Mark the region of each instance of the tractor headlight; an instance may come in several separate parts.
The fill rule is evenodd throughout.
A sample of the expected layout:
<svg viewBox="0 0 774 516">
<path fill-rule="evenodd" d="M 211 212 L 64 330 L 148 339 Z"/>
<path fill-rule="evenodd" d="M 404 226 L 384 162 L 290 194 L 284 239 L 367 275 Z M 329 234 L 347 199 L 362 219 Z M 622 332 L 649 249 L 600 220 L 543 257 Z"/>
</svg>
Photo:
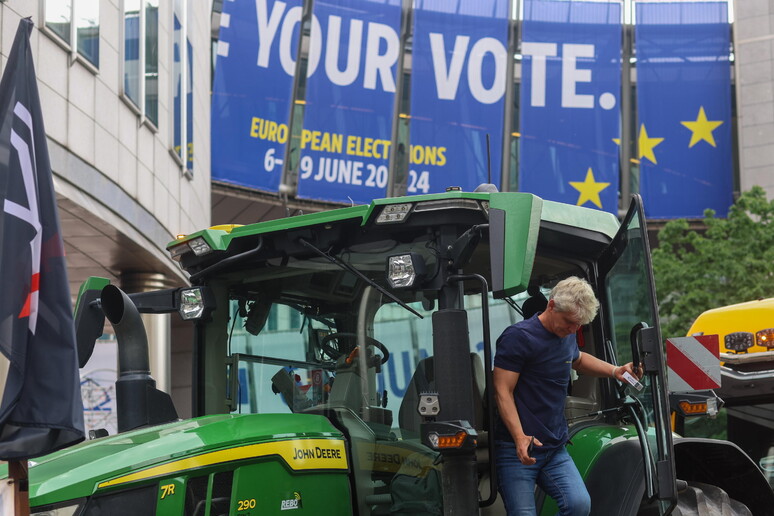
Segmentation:
<svg viewBox="0 0 774 516">
<path fill-rule="evenodd" d="M 387 264 L 387 281 L 391 288 L 407 288 L 417 285 L 425 276 L 425 265 L 424 260 L 420 254 L 412 253 L 390 256 Z"/>
<path fill-rule="evenodd" d="M 207 287 L 196 287 L 181 289 L 178 294 L 178 311 L 182 319 L 189 320 L 200 319 L 208 315 L 212 308 L 212 303 L 208 301 L 210 298 L 209 291 L 204 289 Z"/>
</svg>

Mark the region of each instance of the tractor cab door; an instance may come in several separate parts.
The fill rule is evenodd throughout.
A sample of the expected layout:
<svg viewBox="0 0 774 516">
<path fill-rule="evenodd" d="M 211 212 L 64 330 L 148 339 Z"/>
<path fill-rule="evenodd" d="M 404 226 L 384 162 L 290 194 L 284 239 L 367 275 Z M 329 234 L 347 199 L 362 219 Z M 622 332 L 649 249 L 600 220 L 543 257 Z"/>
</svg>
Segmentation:
<svg viewBox="0 0 774 516">
<path fill-rule="evenodd" d="M 608 346 L 620 364 L 631 361 L 643 367 L 644 373 L 639 391 L 635 386 L 621 386 L 618 393 L 631 421 L 636 425 L 642 450 L 645 480 L 645 499 L 664 515 L 676 501 L 675 472 L 664 363 L 650 251 L 642 202 L 639 195 L 634 195 L 618 233 L 600 259 L 600 293 Z"/>
</svg>

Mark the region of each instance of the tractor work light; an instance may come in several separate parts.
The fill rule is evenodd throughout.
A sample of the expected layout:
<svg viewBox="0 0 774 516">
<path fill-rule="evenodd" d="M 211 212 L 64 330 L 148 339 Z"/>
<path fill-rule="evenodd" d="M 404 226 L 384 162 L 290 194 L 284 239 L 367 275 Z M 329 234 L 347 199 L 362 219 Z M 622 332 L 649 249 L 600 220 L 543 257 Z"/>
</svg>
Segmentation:
<svg viewBox="0 0 774 516">
<path fill-rule="evenodd" d="M 745 353 L 753 344 L 753 334 L 749 332 L 734 332 L 726 335 L 724 339 L 725 348 L 736 353 Z"/>
<path fill-rule="evenodd" d="M 756 333 L 756 340 L 758 345 L 763 346 L 767 348 L 774 348 L 774 328 L 769 328 L 767 329 L 761 330 Z"/>
<path fill-rule="evenodd" d="M 187 243 L 183 243 L 170 247 L 168 250 L 172 259 L 179 262 L 181 260 L 181 256 L 191 250 Z"/>
<path fill-rule="evenodd" d="M 206 242 L 204 238 L 200 236 L 192 239 L 188 241 L 177 244 L 168 248 L 168 252 L 170 253 L 170 257 L 174 260 L 180 262 L 183 255 L 191 251 L 197 256 L 203 256 L 213 251 L 212 247 Z"/>
<path fill-rule="evenodd" d="M 201 256 L 212 252 L 212 249 L 208 243 L 201 237 L 196 237 L 188 242 L 188 244 L 196 256 Z"/>
<path fill-rule="evenodd" d="M 385 205 L 376 220 L 376 224 L 400 223 L 404 221 L 408 216 L 412 206 L 409 202 L 402 204 L 395 204 Z"/>
<path fill-rule="evenodd" d="M 387 268 L 387 279 L 388 283 L 391 288 L 408 288 L 420 283 L 425 276 L 425 265 L 424 260 L 420 254 L 414 252 L 405 254 L 395 255 L 388 257 Z"/>
<path fill-rule="evenodd" d="M 189 288 L 179 290 L 179 306 L 178 311 L 183 320 L 192 320 L 202 318 L 206 308 L 204 296 L 201 288 Z"/>
</svg>

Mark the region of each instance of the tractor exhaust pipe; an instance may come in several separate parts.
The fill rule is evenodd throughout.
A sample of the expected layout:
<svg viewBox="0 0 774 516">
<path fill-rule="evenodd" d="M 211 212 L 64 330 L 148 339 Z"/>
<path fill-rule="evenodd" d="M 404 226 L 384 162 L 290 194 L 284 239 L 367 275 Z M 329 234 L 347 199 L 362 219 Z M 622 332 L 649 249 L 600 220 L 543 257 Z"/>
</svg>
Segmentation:
<svg viewBox="0 0 774 516">
<path fill-rule="evenodd" d="M 155 381 L 150 375 L 148 343 L 144 325 L 135 304 L 125 292 L 113 285 L 106 285 L 101 292 L 101 304 L 103 312 L 114 328 L 118 345 L 118 361 L 119 377 L 116 383 L 116 390 L 118 429 L 119 433 L 137 428 L 175 421 L 178 417 L 170 396 L 166 393 L 157 389 Z"/>
<path fill-rule="evenodd" d="M 135 375 L 150 377 L 149 355 L 147 337 L 143 321 L 133 302 L 121 289 L 112 285 L 108 285 L 102 289 L 101 304 L 106 317 L 112 324 L 119 344 L 118 349 L 118 362 L 121 377 Z"/>
</svg>

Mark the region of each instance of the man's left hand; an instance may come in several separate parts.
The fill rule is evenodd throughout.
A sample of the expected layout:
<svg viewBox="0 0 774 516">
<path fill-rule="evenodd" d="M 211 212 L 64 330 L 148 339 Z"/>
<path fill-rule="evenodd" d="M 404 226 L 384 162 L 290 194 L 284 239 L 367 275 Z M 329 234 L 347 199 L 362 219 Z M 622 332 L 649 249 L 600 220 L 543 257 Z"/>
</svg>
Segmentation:
<svg viewBox="0 0 774 516">
<path fill-rule="evenodd" d="M 613 371 L 613 376 L 617 381 L 626 382 L 623 376 L 625 372 L 627 372 L 632 375 L 639 379 L 641 379 L 643 375 L 642 365 L 635 370 L 632 362 L 630 362 L 621 366 L 617 366 Z"/>
</svg>

